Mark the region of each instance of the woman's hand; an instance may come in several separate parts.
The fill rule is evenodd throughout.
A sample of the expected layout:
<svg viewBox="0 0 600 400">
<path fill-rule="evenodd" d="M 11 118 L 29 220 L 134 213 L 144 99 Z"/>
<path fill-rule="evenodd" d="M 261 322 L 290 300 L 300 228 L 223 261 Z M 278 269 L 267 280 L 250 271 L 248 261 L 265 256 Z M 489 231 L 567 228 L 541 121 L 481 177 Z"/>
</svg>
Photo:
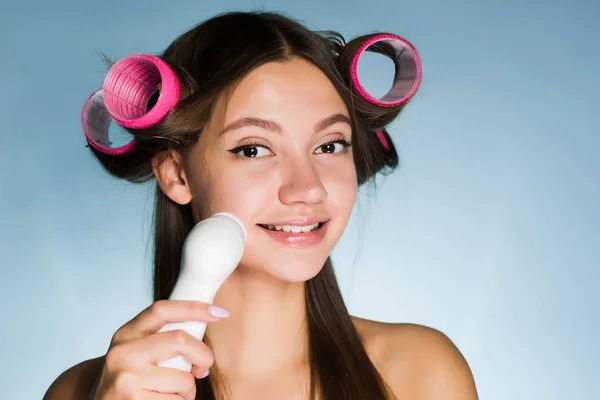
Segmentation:
<svg viewBox="0 0 600 400">
<path fill-rule="evenodd" d="M 214 361 L 213 353 L 204 343 L 182 330 L 177 330 L 157 333 L 166 323 L 189 321 L 215 322 L 221 319 L 215 315 L 225 315 L 224 310 L 201 302 L 173 300 L 162 300 L 154 303 L 115 332 L 105 359 L 105 364 L 93 400 L 152 400 L 194 400 L 196 392 L 195 378 L 205 378 Z M 170 368 L 159 367 L 158 363 L 179 355 L 192 363 L 192 373 Z"/>
</svg>

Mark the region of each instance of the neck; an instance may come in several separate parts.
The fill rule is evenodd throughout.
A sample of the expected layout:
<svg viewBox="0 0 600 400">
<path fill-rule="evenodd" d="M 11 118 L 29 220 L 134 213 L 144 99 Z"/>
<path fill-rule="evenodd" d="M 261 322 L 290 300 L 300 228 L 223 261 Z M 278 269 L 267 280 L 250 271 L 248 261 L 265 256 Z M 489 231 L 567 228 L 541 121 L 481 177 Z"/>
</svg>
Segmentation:
<svg viewBox="0 0 600 400">
<path fill-rule="evenodd" d="M 290 371 L 306 367 L 308 349 L 304 282 L 285 282 L 264 274 L 246 272 L 239 266 L 221 287 L 215 299 L 214 304 L 224 308 L 230 313 L 230 317 L 207 325 L 206 337 L 217 361 L 219 372 L 230 377 L 236 376 L 248 378 L 269 376 L 276 372 Z"/>
</svg>

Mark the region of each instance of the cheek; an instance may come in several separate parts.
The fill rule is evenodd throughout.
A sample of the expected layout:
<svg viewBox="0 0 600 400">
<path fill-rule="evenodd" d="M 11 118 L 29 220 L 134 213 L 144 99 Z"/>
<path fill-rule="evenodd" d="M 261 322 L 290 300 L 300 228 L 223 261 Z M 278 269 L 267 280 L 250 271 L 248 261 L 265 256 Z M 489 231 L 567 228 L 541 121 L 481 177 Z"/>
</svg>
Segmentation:
<svg viewBox="0 0 600 400">
<path fill-rule="evenodd" d="M 329 208 L 337 212 L 350 214 L 357 198 L 358 188 L 357 177 L 354 165 L 350 163 L 340 168 L 332 169 L 327 169 L 324 176 L 323 184 L 328 194 L 328 198 Z"/>
<path fill-rule="evenodd" d="M 209 209 L 210 215 L 219 212 L 231 212 L 237 215 L 247 224 L 255 224 L 265 210 L 275 199 L 273 195 L 276 191 L 277 180 L 272 178 L 259 176 L 256 174 L 247 174 L 247 166 L 245 169 L 231 168 L 216 173 L 210 178 L 212 190 L 209 190 L 208 199 Z"/>
</svg>

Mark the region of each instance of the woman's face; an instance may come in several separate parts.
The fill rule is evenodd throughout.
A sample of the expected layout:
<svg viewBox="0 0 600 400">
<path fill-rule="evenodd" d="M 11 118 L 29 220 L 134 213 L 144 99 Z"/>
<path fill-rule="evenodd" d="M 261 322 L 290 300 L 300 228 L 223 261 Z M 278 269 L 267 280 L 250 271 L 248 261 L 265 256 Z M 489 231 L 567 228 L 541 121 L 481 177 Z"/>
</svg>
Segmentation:
<svg viewBox="0 0 600 400">
<path fill-rule="evenodd" d="M 295 58 L 291 62 L 266 64 L 256 69 L 221 98 L 207 127 L 186 156 L 184 164 L 189 187 L 193 196 L 192 205 L 199 220 L 218 212 L 232 212 L 242 218 L 248 230 L 248 241 L 238 271 L 261 272 L 285 281 L 305 281 L 316 275 L 344 231 L 356 200 L 357 180 L 351 147 L 346 144 L 352 139 L 348 110 L 329 79 L 316 67 L 300 58 Z"/>
</svg>

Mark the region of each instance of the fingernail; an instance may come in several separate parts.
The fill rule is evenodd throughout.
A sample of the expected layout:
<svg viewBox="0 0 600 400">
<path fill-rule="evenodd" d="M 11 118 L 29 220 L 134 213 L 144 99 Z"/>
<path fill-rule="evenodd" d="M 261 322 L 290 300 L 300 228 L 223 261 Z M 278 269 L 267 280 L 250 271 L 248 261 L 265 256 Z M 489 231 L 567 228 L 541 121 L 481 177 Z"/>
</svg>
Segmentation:
<svg viewBox="0 0 600 400">
<path fill-rule="evenodd" d="M 210 314 L 216 317 L 221 318 L 225 318 L 230 316 L 230 314 L 226 310 L 222 308 L 217 306 L 211 305 L 209 308 L 209 310 Z"/>
<path fill-rule="evenodd" d="M 209 375 L 210 371 L 210 369 L 208 370 L 202 375 L 201 379 L 205 378 Z"/>
</svg>

